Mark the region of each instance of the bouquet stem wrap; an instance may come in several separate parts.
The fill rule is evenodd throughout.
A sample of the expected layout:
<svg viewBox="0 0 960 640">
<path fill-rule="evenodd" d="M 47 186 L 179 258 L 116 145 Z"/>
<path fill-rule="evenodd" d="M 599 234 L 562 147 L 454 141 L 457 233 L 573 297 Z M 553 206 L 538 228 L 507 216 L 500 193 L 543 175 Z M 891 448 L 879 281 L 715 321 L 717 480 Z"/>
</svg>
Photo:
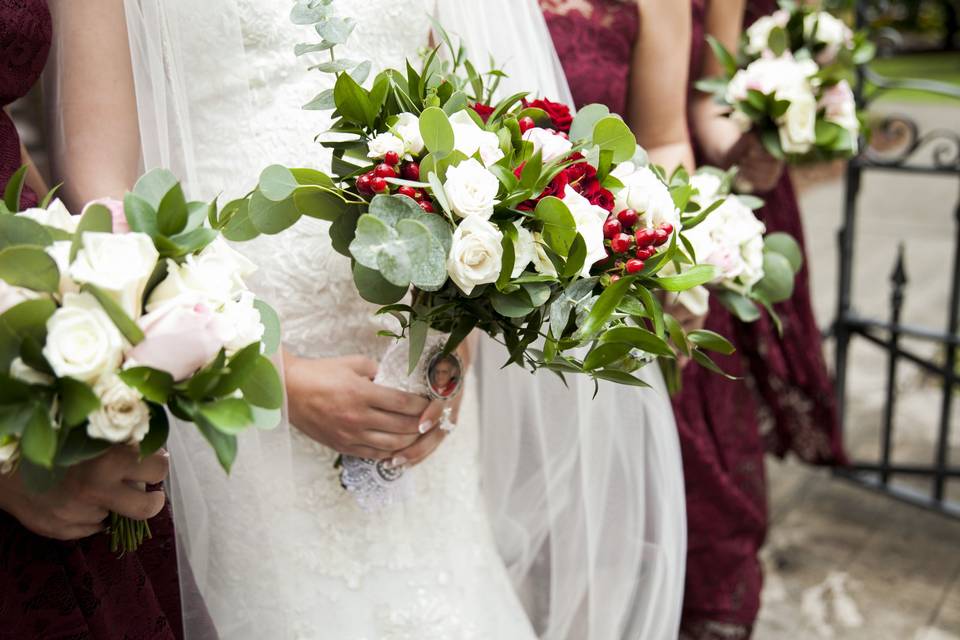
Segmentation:
<svg viewBox="0 0 960 640">
<path fill-rule="evenodd" d="M 403 467 L 390 467 L 390 459 L 380 461 L 344 455 L 341 459 L 341 481 L 344 487 L 352 493 L 364 510 L 375 511 L 408 497 L 414 489 L 412 479 Z M 410 365 L 410 339 L 406 338 L 392 343 L 383 356 L 374 382 L 379 385 L 430 398 L 428 374 L 429 364 L 437 353 L 441 351 L 449 336 L 436 330 L 427 333 L 425 345 L 412 371 Z"/>
</svg>

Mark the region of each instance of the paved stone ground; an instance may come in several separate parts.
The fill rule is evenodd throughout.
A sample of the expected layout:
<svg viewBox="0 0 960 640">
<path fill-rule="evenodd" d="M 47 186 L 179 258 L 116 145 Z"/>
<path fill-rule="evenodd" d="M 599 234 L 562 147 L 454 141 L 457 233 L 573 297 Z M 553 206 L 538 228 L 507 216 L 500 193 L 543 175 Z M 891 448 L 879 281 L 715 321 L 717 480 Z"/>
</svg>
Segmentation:
<svg viewBox="0 0 960 640">
<path fill-rule="evenodd" d="M 960 640 L 960 522 L 899 503 L 852 485 L 821 470 L 812 470 L 791 462 L 770 462 L 767 467 L 771 482 L 771 530 L 764 556 L 767 573 L 763 609 L 755 637 L 759 640 L 822 638 L 878 640 Z M 936 329 L 945 327 L 954 232 L 953 212 L 960 187 L 956 179 L 877 173 L 868 176 L 862 189 L 854 293 L 856 309 L 886 319 L 890 292 L 888 281 L 899 242 L 904 241 L 909 281 L 904 320 Z M 805 188 L 802 197 L 818 321 L 825 327 L 833 317 L 836 291 L 836 234 L 841 218 L 843 193 L 841 180 L 833 179 Z M 878 433 L 886 377 L 883 353 L 863 343 L 853 350 L 846 437 L 848 449 L 857 458 L 875 457 L 879 448 Z M 917 370 L 904 366 L 896 383 L 900 393 L 895 440 L 896 461 L 930 462 L 939 412 L 940 390 Z M 939 127 L 958 129 L 960 106 L 909 105 L 888 105 L 882 110 L 911 113 L 927 129 Z M 953 413 L 952 460 L 960 462 L 960 421 Z M 928 346 L 915 345 L 924 354 L 939 355 Z M 949 491 L 955 500 L 960 500 L 960 485 Z"/>
</svg>

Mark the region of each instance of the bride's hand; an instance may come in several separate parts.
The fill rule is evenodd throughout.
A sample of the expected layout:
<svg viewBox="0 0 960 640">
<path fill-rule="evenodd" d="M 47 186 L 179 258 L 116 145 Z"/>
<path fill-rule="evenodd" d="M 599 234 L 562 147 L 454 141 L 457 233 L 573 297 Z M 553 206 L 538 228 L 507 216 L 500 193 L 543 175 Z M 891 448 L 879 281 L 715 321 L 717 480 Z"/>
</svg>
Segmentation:
<svg viewBox="0 0 960 640">
<path fill-rule="evenodd" d="M 291 423 L 311 438 L 343 454 L 372 459 L 387 459 L 416 443 L 421 434 L 420 426 L 429 404 L 428 400 L 420 396 L 377 385 L 372 381 L 377 371 L 377 363 L 362 356 L 320 359 L 306 359 L 284 354 L 285 377 Z"/>
</svg>

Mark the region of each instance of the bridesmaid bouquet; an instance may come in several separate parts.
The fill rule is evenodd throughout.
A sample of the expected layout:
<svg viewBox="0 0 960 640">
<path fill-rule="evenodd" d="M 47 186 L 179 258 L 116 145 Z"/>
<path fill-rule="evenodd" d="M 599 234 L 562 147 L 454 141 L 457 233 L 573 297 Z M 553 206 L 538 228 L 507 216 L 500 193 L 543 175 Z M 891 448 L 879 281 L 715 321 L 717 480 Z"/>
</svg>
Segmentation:
<svg viewBox="0 0 960 640">
<path fill-rule="evenodd" d="M 167 413 L 194 424 L 212 446 L 223 468 L 228 472 L 237 452 L 237 434 L 250 426 L 271 427 L 277 423 L 283 394 L 279 375 L 268 357 L 279 344 L 279 324 L 275 313 L 248 290 L 243 281 L 256 267 L 228 246 L 217 230 L 224 219 L 216 203 L 187 202 L 177 181 L 168 171 L 154 171 L 143 176 L 123 201 L 99 200 L 86 205 L 81 216 L 71 216 L 62 203 L 48 195 L 40 207 L 17 212 L 24 174 L 22 169 L 7 186 L 0 210 L 0 472 L 18 469 L 27 483 L 39 489 L 55 484 L 69 467 L 95 457 L 117 444 L 135 446 L 146 457 L 165 445 L 169 429 Z M 111 514 L 112 549 L 132 551 L 150 534 L 147 524 Z M 239 204 L 227 205 L 227 214 Z"/>
<path fill-rule="evenodd" d="M 713 367 L 704 350 L 732 351 L 728 342 L 716 334 L 699 330 L 687 335 L 664 313 L 658 294 L 682 292 L 716 279 L 715 267 L 697 263 L 686 233 L 703 222 L 719 202 L 703 210 L 692 198 L 694 191 L 682 169 L 669 176 L 648 162 L 627 125 L 601 105 L 591 105 L 572 117 L 568 107 L 546 100 L 529 101 L 522 92 L 490 105 L 499 74 L 482 75 L 447 41 L 456 63 L 442 63 L 434 49 L 419 71 L 388 69 L 376 77 L 368 91 L 348 73 L 339 73 L 332 96 L 338 118 L 330 131 L 340 139 L 322 142 L 333 151 L 333 175 L 273 165 L 264 170 L 240 223 L 262 233 L 277 233 L 305 216 L 328 220 L 334 248 L 352 260 L 355 283 L 360 295 L 398 318 L 409 345 L 408 372 L 419 367 L 430 329 L 445 335 L 441 353 L 450 354 L 469 333 L 478 328 L 506 344 L 510 363 L 634 385 L 644 385 L 632 372 L 656 358 L 675 359 L 679 351 Z"/>
<path fill-rule="evenodd" d="M 766 227 L 753 212 L 764 204 L 758 198 L 730 193 L 736 171 L 725 172 L 705 167 L 692 176 L 691 183 L 696 189 L 695 201 L 702 207 L 720 204 L 707 219 L 686 235 L 699 260 L 716 267 L 716 276 L 709 284 L 680 293 L 679 299 L 693 314 L 704 315 L 708 310 L 708 296 L 712 293 L 739 319 L 746 322 L 756 321 L 760 316 L 760 307 L 765 308 L 779 327 L 779 320 L 772 305 L 789 299 L 793 293 L 795 276 L 802 266 L 803 258 L 798 243 L 787 233 L 766 234 Z"/>
<path fill-rule="evenodd" d="M 784 0 L 779 10 L 758 20 L 746 30 L 735 56 L 714 39 L 709 38 L 710 45 L 725 71 L 724 76 L 699 82 L 698 88 L 715 96 L 731 109 L 730 117 L 745 130 L 757 130 L 766 149 L 775 157 L 795 163 L 853 157 L 858 151 L 861 123 L 854 94 L 849 83 L 856 65 L 865 63 L 873 57 L 874 50 L 865 33 L 855 33 L 841 20 L 828 13 L 807 5 Z"/>
</svg>

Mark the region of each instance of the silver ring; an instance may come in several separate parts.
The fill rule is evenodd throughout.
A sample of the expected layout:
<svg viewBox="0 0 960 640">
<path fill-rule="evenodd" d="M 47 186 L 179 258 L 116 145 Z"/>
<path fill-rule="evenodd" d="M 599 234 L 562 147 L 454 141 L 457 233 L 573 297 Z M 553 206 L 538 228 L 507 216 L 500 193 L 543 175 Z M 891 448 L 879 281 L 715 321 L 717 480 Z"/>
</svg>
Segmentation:
<svg viewBox="0 0 960 640">
<path fill-rule="evenodd" d="M 457 428 L 457 424 L 451 420 L 452 411 L 452 407 L 445 407 L 442 413 L 439 425 L 440 429 L 448 433 L 452 432 Z"/>
</svg>

